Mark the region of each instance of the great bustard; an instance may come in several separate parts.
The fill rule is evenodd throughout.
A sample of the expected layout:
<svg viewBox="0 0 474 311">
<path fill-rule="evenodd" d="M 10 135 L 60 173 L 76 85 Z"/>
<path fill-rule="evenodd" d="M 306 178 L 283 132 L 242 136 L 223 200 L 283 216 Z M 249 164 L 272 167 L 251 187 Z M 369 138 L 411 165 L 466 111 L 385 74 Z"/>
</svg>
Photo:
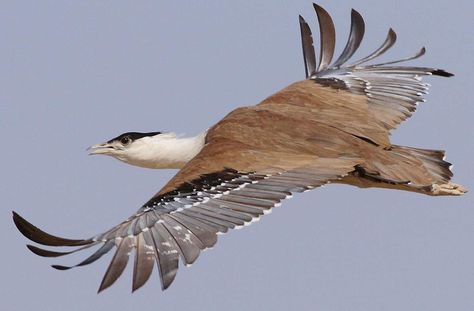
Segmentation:
<svg viewBox="0 0 474 311">
<path fill-rule="evenodd" d="M 450 164 L 444 161 L 444 152 L 392 145 L 388 133 L 411 115 L 427 90 L 427 85 L 420 80 L 425 75 L 452 76 L 448 72 L 438 69 L 397 65 L 398 63 L 419 57 L 425 53 L 424 47 L 415 57 L 379 64 L 366 65 L 395 44 L 396 36 L 391 28 L 384 43 L 370 55 L 360 60 L 346 64 L 362 42 L 364 31 L 364 21 L 359 13 L 352 9 L 352 24 L 348 41 L 340 57 L 331 65 L 335 44 L 335 31 L 332 19 L 322 7 L 314 5 L 320 25 L 321 50 L 318 64 L 315 56 L 311 31 L 307 23 L 300 17 L 301 32 L 307 79 L 293 84 L 274 94 L 255 106 L 238 108 L 209 129 L 194 138 L 179 138 L 172 133 L 126 133 L 90 148 L 90 154 L 108 155 L 132 165 L 150 168 L 175 168 L 180 170 L 165 186 L 128 219 L 106 232 L 84 240 L 73 240 L 52 236 L 35 227 L 14 212 L 13 219 L 20 232 L 34 242 L 49 246 L 67 246 L 76 247 L 72 251 L 62 252 L 51 251 L 28 245 L 29 249 L 39 256 L 57 257 L 73 253 L 94 246 L 100 247 L 92 255 L 76 266 L 90 264 L 115 247 L 116 251 L 100 286 L 99 291 L 111 286 L 119 277 L 128 263 L 130 253 L 134 250 L 133 290 L 140 288 L 148 279 L 156 262 L 159 269 L 162 288 L 166 289 L 172 282 L 177 272 L 179 256 L 186 265 L 192 264 L 203 250 L 216 244 L 218 234 L 253 222 L 294 193 L 307 191 L 328 183 L 343 183 L 363 187 L 377 187 L 412 191 L 430 195 L 460 195 L 466 192 L 464 188 L 451 182 Z M 56 269 L 65 270 L 73 267 L 54 265 Z"/>
</svg>

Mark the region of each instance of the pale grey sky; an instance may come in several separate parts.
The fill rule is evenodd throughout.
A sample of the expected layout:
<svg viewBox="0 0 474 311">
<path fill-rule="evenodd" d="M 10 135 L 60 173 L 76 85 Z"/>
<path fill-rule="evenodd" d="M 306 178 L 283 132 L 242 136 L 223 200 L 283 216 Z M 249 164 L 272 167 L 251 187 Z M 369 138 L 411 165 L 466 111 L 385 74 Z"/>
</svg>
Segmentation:
<svg viewBox="0 0 474 311">
<path fill-rule="evenodd" d="M 1 153 L 0 223 L 3 254 L 0 267 L 1 310 L 261 310 L 474 310 L 474 201 L 472 193 L 460 198 L 437 198 L 388 190 L 366 190 L 334 185 L 295 197 L 256 224 L 220 237 L 217 247 L 202 254 L 191 268 L 181 267 L 170 289 L 161 293 L 156 269 L 148 285 L 131 295 L 131 264 L 114 286 L 100 295 L 95 294 L 111 256 L 87 267 L 65 272 L 50 269 L 52 263 L 74 264 L 86 254 L 55 260 L 40 258 L 25 249 L 26 240 L 18 233 L 11 220 L 12 209 L 50 233 L 83 239 L 110 227 L 131 214 L 170 178 L 174 171 L 156 171 L 130 167 L 106 157 L 88 157 L 84 148 L 127 131 L 174 131 L 193 135 L 216 122 L 235 107 L 253 104 L 304 76 L 297 16 L 302 13 L 318 33 L 311 1 L 5 1 L 0 2 L 0 107 Z M 442 67 L 456 74 L 453 79 L 431 78 L 432 92 L 416 114 L 392 135 L 396 144 L 447 150 L 447 159 L 454 163 L 455 180 L 473 189 L 474 163 L 472 76 L 474 50 L 472 1 L 336 1 L 322 0 L 318 2 L 333 15 L 339 37 L 339 52 L 347 37 L 352 6 L 366 18 L 366 36 L 359 57 L 381 44 L 390 26 L 400 35 L 397 45 L 383 59 L 406 57 L 425 45 L 429 52 L 415 64 Z"/>
</svg>

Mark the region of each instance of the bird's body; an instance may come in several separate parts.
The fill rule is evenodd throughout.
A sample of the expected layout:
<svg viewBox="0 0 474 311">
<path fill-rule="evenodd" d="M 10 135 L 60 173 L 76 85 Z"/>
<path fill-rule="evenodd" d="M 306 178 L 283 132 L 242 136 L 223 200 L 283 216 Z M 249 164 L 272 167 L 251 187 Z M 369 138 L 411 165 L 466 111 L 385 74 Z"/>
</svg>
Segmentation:
<svg viewBox="0 0 474 311">
<path fill-rule="evenodd" d="M 392 145 L 388 133 L 412 114 L 428 87 L 420 80 L 425 75 L 451 76 L 447 72 L 431 68 L 395 66 L 399 61 L 375 65 L 362 65 L 384 52 L 395 43 L 395 33 L 391 30 L 384 44 L 372 54 L 351 65 L 345 65 L 359 45 L 364 33 L 364 23 L 359 14 L 353 10 L 350 39 L 341 56 L 331 65 L 335 41 L 332 20 L 321 7 L 315 6 L 321 29 L 321 60 L 316 67 L 311 31 L 304 20 L 300 19 L 307 76 L 306 80 L 297 82 L 272 95 L 257 105 L 239 108 L 233 111 L 216 124 L 195 137 L 182 138 L 170 133 L 125 133 L 105 143 L 91 147 L 91 154 L 106 154 L 132 165 L 149 168 L 175 168 L 180 170 L 164 187 L 127 220 L 108 231 L 86 240 L 70 240 L 52 236 L 38 229 L 15 213 L 14 222 L 25 236 L 38 243 L 51 246 L 82 246 L 73 252 L 96 245 L 102 246 L 79 266 L 91 263 L 116 246 L 117 250 L 102 282 L 100 290 L 107 288 L 120 276 L 127 263 L 131 250 L 136 249 L 133 288 L 137 289 L 146 282 L 157 261 L 163 288 L 168 288 L 177 272 L 179 256 L 187 264 L 193 263 L 203 249 L 213 246 L 217 240 L 216 234 L 251 223 L 296 192 L 303 192 L 328 183 L 341 183 L 364 187 L 390 188 L 432 195 L 461 195 L 467 190 L 451 182 L 450 164 L 444 161 L 444 152 Z M 40 256 L 55 257 L 71 253 L 53 252 L 29 245 L 32 251 Z M 54 266 L 63 270 L 72 267 Z M 424 48 L 415 58 L 424 54 Z"/>
</svg>

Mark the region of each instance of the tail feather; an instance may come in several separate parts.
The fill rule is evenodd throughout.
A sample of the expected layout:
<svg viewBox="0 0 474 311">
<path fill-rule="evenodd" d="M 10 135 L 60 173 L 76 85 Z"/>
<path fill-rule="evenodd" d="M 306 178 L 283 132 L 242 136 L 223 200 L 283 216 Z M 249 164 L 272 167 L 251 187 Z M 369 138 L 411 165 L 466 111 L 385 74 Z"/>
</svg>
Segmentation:
<svg viewBox="0 0 474 311">
<path fill-rule="evenodd" d="M 445 158 L 445 151 L 441 150 L 436 150 L 422 149 L 410 147 L 392 145 L 391 151 L 403 155 L 409 155 L 414 157 L 421 162 L 424 167 L 432 177 L 434 182 L 433 183 L 439 184 L 448 183 L 454 175 L 451 170 L 452 164 L 444 160 Z"/>
<path fill-rule="evenodd" d="M 393 145 L 388 149 L 384 150 L 380 149 L 374 149 L 366 155 L 366 162 L 355 167 L 355 171 L 340 182 L 365 188 L 371 187 L 395 189 L 418 192 L 430 195 L 462 195 L 468 191 L 465 187 L 450 182 L 453 175 L 450 169 L 452 164 L 444 160 L 445 152 L 440 150 L 432 150 Z"/>
</svg>

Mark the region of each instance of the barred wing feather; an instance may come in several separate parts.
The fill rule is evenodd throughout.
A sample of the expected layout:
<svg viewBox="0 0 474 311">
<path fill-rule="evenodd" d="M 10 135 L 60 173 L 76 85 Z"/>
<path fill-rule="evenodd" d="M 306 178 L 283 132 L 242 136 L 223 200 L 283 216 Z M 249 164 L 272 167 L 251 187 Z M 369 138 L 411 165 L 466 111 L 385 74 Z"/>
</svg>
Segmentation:
<svg viewBox="0 0 474 311">
<path fill-rule="evenodd" d="M 173 281 L 177 272 L 179 259 L 186 265 L 194 263 L 202 250 L 213 247 L 217 241 L 217 235 L 249 224 L 257 220 L 294 193 L 306 191 L 341 178 L 352 169 L 355 162 L 350 159 L 328 159 L 334 164 L 332 168 L 327 166 L 328 162 L 322 159 L 318 166 L 317 160 L 313 167 L 297 169 L 270 174 L 262 174 L 254 172 L 243 172 L 227 168 L 217 172 L 207 173 L 180 185 L 173 191 L 153 197 L 130 218 L 106 232 L 85 240 L 71 240 L 52 236 L 37 228 L 14 212 L 14 220 L 17 227 L 26 237 L 37 243 L 49 246 L 65 246 L 76 247 L 75 250 L 63 252 L 46 250 L 29 244 L 29 249 L 37 255 L 45 257 L 61 257 L 94 246 L 99 247 L 93 254 L 75 266 L 52 265 L 55 269 L 64 270 L 93 263 L 115 247 L 115 252 L 101 283 L 99 292 L 109 287 L 120 277 L 128 263 L 131 253 L 135 254 L 132 287 L 134 291 L 144 285 L 151 275 L 155 261 L 159 271 L 162 289 L 167 289 Z"/>
</svg>

